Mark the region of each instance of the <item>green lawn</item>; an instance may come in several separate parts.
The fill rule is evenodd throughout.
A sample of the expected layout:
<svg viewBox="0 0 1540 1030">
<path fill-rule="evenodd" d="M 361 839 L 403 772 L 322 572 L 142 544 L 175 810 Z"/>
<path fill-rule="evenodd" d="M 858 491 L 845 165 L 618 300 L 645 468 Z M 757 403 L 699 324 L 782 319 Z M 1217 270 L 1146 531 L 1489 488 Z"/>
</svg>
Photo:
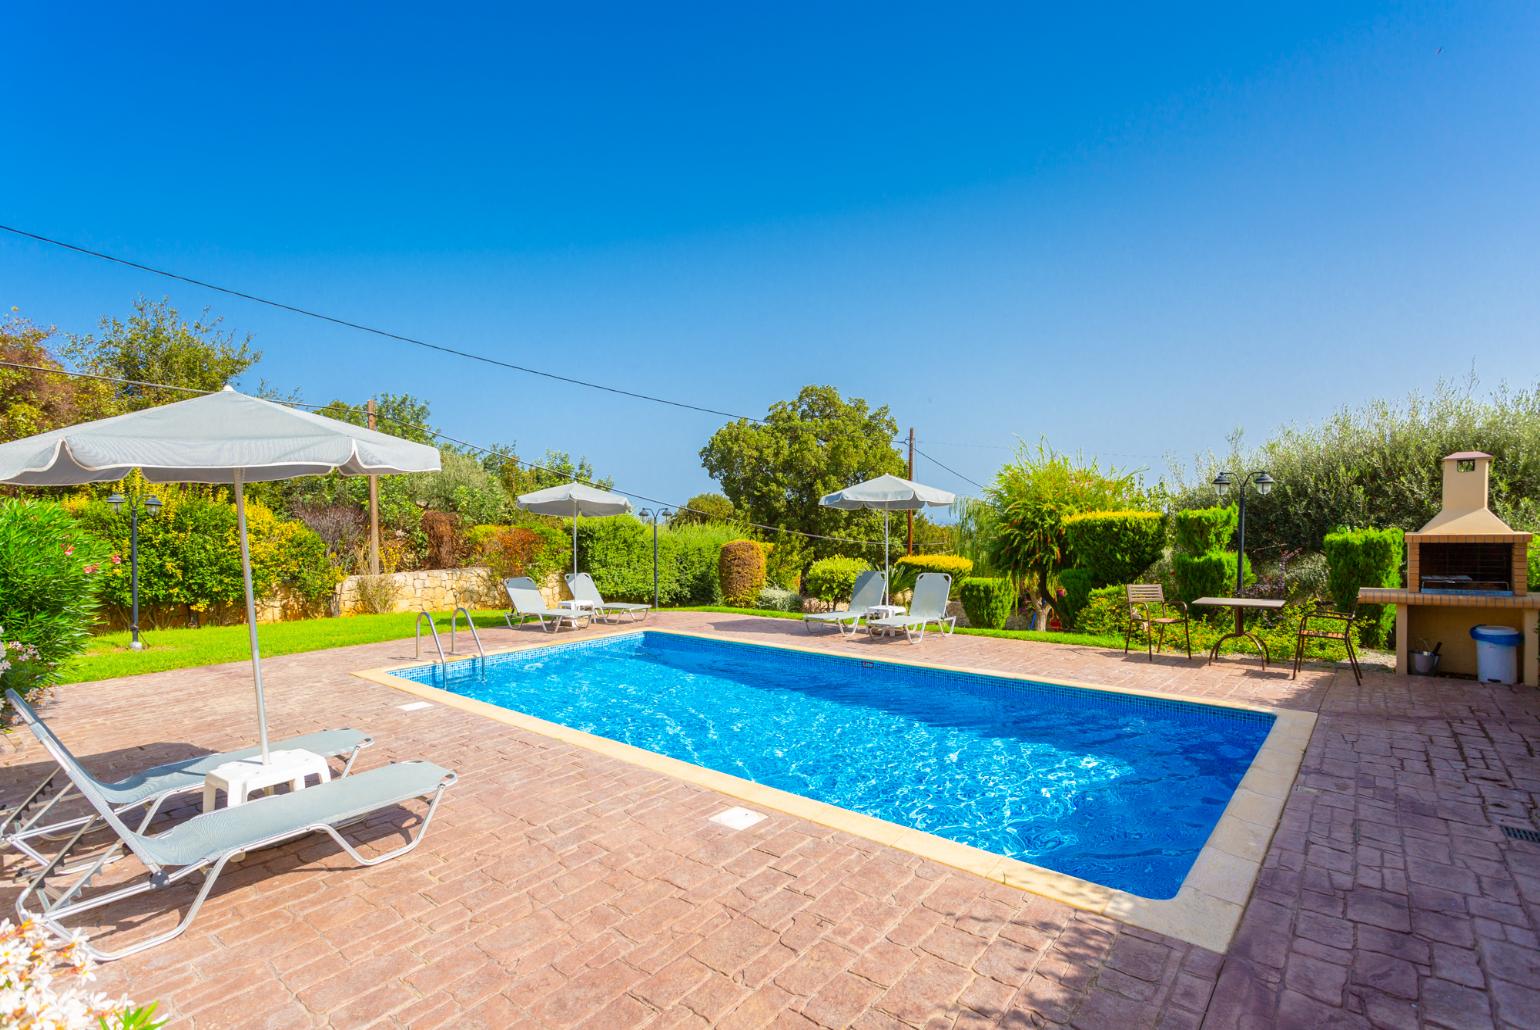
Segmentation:
<svg viewBox="0 0 1540 1030">
<path fill-rule="evenodd" d="M 146 649 L 136 652 L 129 649 L 129 632 L 115 632 L 94 637 L 85 653 L 62 666 L 61 683 L 72 683 L 250 659 L 247 627 L 243 624 L 192 629 L 143 630 L 141 636 Z M 263 655 L 274 656 L 412 637 L 417 613 L 404 612 L 375 615 L 362 615 L 265 624 L 259 627 L 259 640 Z M 474 614 L 479 628 L 505 625 L 500 611 L 479 611 Z M 449 613 L 434 613 L 441 634 L 447 633 Z"/>
<path fill-rule="evenodd" d="M 242 625 L 187 629 L 147 630 L 141 635 L 147 647 L 138 653 L 128 649 L 129 633 L 115 632 L 94 637 L 85 653 L 65 664 L 60 672 L 62 683 L 74 683 L 250 659 L 246 627 Z M 416 612 L 377 614 L 265 624 L 258 629 L 263 655 L 274 656 L 406 638 L 414 634 Z M 1035 631 L 958 628 L 956 633 L 1068 645 L 1122 649 L 1122 636 Z M 801 614 L 721 606 L 699 606 L 671 610 L 742 614 L 770 618 L 799 619 Z M 504 625 L 501 611 L 477 611 L 474 615 L 479 629 Z M 1292 655 L 1292 638 L 1270 641 L 1275 657 Z M 441 634 L 447 632 L 449 612 L 434 613 Z M 1201 653 L 1207 646 L 1200 646 L 1195 629 L 1194 653 Z M 1241 650 L 1232 643 L 1224 651 Z"/>
</svg>

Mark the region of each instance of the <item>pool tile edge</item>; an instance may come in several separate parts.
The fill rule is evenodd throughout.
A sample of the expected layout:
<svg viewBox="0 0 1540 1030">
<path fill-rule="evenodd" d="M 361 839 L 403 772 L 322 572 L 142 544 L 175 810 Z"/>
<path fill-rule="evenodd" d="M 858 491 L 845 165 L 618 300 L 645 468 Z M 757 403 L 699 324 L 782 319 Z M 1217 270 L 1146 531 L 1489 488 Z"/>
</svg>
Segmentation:
<svg viewBox="0 0 1540 1030">
<path fill-rule="evenodd" d="M 1223 954 L 1233 940 L 1317 721 L 1315 713 L 1056 679 L 1048 681 L 997 670 L 883 659 L 900 664 L 1263 712 L 1273 715 L 1276 720 L 1174 899 L 1149 899 L 944 838 L 487 703 L 396 675 L 397 671 L 421 666 L 421 661 L 353 672 L 362 679 L 468 712 L 821 825 L 1074 907 L 1167 935 Z M 629 625 L 598 633 L 534 642 L 487 652 L 488 656 L 628 633 L 651 632 L 737 642 L 733 637 Z M 794 644 L 756 644 L 818 654 L 827 652 Z"/>
</svg>

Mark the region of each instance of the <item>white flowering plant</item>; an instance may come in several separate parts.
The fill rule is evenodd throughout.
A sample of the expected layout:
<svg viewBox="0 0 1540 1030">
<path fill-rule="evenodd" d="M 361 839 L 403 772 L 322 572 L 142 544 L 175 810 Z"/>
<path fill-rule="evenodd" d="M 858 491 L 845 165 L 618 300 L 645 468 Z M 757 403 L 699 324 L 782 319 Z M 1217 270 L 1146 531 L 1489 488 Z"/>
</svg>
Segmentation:
<svg viewBox="0 0 1540 1030">
<path fill-rule="evenodd" d="M 28 1030 L 155 1030 L 166 1023 L 154 1019 L 156 1005 L 135 1006 L 126 998 L 111 1000 L 105 994 L 89 990 L 95 976 L 94 965 L 80 947 L 79 938 L 62 943 L 30 920 L 15 926 L 10 920 L 0 921 L 0 1025 Z"/>
</svg>

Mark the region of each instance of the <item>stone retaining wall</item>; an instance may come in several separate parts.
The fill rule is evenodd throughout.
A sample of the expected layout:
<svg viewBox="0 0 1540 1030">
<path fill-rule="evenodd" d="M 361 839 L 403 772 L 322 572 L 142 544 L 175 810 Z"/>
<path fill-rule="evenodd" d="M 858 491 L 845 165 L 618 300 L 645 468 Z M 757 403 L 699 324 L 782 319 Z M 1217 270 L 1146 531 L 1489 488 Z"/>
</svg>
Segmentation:
<svg viewBox="0 0 1540 1030">
<path fill-rule="evenodd" d="M 467 568 L 444 570 L 419 570 L 395 573 L 380 577 L 389 581 L 395 595 L 389 611 L 417 611 L 425 608 L 432 611 L 445 611 L 461 605 L 473 608 L 503 608 L 507 606 L 506 595 L 488 568 L 481 565 Z M 339 614 L 356 614 L 363 611 L 360 600 L 360 581 L 372 577 L 350 576 L 338 585 L 332 609 Z M 540 586 L 548 605 L 569 597 L 560 574 L 552 574 Z"/>
<path fill-rule="evenodd" d="M 487 567 L 478 566 L 445 570 L 417 570 L 386 575 L 395 596 L 387 611 L 446 611 L 461 605 L 473 608 L 506 608 L 507 597 Z M 263 624 L 296 619 L 364 613 L 359 594 L 359 581 L 372 577 L 350 576 L 340 582 L 329 600 L 307 605 L 287 593 L 257 601 L 257 622 Z M 142 606 L 140 620 L 142 629 L 183 627 L 195 622 L 184 605 Z M 218 605 L 196 615 L 196 624 L 209 626 L 244 623 L 244 605 Z M 541 592 L 549 605 L 570 597 L 560 573 L 554 573 L 541 584 Z M 109 606 L 103 609 L 98 629 L 120 630 L 128 628 L 128 609 Z"/>
<path fill-rule="evenodd" d="M 484 567 L 442 570 L 417 570 L 377 576 L 395 594 L 388 611 L 448 610 L 461 605 L 469 607 L 490 607 L 500 603 L 500 592 L 495 589 L 490 570 Z M 349 576 L 337 586 L 333 608 L 340 614 L 356 614 L 366 610 L 360 598 L 360 583 L 377 577 Z"/>
</svg>

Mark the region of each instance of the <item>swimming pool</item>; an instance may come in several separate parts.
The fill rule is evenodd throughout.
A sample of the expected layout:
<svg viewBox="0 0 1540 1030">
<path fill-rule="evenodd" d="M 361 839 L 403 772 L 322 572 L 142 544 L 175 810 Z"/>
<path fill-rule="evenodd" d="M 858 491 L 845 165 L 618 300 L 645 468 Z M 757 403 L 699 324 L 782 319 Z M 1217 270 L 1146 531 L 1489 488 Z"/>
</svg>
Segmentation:
<svg viewBox="0 0 1540 1030">
<path fill-rule="evenodd" d="M 485 661 L 396 670 L 393 675 L 996 853 L 1151 899 L 1173 898 L 1275 721 L 1270 713 L 651 631 L 496 654 Z"/>
</svg>

